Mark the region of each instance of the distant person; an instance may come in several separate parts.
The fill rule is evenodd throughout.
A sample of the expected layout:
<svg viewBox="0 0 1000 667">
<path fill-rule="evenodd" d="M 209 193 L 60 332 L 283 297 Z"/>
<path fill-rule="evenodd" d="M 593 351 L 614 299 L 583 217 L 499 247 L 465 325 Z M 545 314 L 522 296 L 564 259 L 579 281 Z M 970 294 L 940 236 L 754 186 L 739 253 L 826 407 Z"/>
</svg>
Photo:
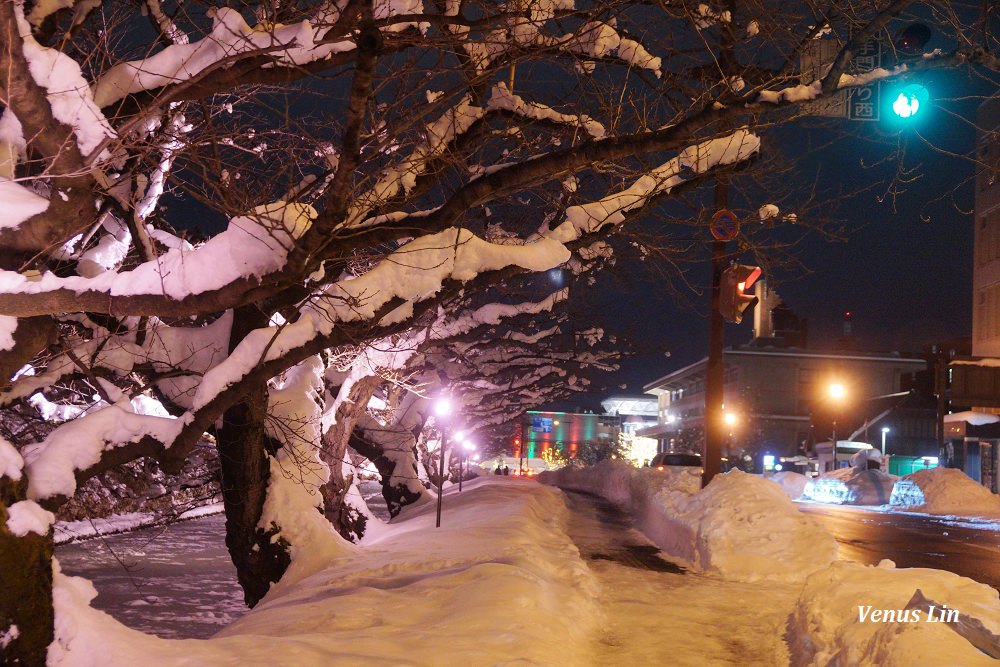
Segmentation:
<svg viewBox="0 0 1000 667">
<path fill-rule="evenodd" d="M 504 473 L 499 463 L 494 471 L 495 476 L 496 475 L 500 475 Z"/>
<path fill-rule="evenodd" d="M 503 468 L 503 475 L 505 476 L 509 476 L 510 472 L 510 470 L 508 466 L 506 464 Z"/>
</svg>

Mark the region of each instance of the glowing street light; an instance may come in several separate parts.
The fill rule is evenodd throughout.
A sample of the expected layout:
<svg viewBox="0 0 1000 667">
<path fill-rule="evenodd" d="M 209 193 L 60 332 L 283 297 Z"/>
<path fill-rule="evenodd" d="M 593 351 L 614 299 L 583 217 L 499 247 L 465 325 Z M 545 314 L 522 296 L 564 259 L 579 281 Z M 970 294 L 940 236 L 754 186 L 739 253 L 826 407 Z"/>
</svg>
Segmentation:
<svg viewBox="0 0 1000 667">
<path fill-rule="evenodd" d="M 459 460 L 459 494 L 462 490 L 462 484 L 465 473 L 464 467 L 462 459 Z M 466 451 L 471 451 L 475 450 L 475 445 L 471 441 L 466 439 L 463 443 L 463 449 Z M 468 462 L 468 454 L 465 454 L 465 462 Z M 460 455 L 462 454 L 462 450 L 460 450 Z"/>
<path fill-rule="evenodd" d="M 840 404 L 846 396 L 846 389 L 843 384 L 835 383 L 829 384 L 829 397 Z M 833 455 L 833 461 L 834 469 L 837 469 L 839 466 L 837 458 L 838 454 L 837 423 L 835 418 L 832 423 Z"/>
<path fill-rule="evenodd" d="M 882 441 L 881 442 L 882 448 L 881 446 L 883 456 L 884 458 L 886 451 L 886 440 L 887 434 L 891 429 L 888 427 L 882 427 L 881 430 Z"/>
<path fill-rule="evenodd" d="M 441 424 L 441 445 L 440 450 L 438 494 L 436 508 L 436 527 L 440 527 L 441 523 L 442 500 L 443 496 L 443 485 L 445 466 L 445 460 L 447 436 L 445 425 L 452 411 L 452 406 L 448 396 L 441 396 L 436 401 L 434 405 L 434 412 Z"/>
</svg>

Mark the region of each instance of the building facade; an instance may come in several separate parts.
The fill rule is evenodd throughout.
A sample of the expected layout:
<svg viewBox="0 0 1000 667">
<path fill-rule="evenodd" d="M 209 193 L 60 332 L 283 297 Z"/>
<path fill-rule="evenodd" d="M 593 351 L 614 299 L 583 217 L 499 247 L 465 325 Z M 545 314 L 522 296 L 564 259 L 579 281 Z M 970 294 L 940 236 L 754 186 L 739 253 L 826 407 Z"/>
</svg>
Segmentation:
<svg viewBox="0 0 1000 667">
<path fill-rule="evenodd" d="M 725 379 L 724 404 L 730 431 L 727 449 L 729 456 L 750 457 L 755 460 L 765 455 L 788 456 L 811 452 L 815 441 L 847 438 L 855 429 L 869 399 L 898 392 L 926 367 L 926 360 L 890 354 L 826 352 L 793 349 L 744 347 L 724 351 Z M 658 398 L 658 428 L 645 433 L 658 437 L 661 451 L 678 450 L 698 451 L 701 445 L 704 422 L 706 364 L 704 360 L 673 372 L 645 386 L 644 390 Z M 828 390 L 833 384 L 843 388 L 843 398 L 833 398 Z"/>
<path fill-rule="evenodd" d="M 980 357 L 1000 357 L 1000 97 L 995 97 L 982 104 L 977 115 L 977 125 L 979 129 L 977 140 L 977 155 L 979 159 L 975 188 L 975 219 L 973 289 L 973 336 L 972 355 Z"/>
<path fill-rule="evenodd" d="M 516 457 L 547 458 L 552 451 L 560 458 L 569 459 L 588 456 L 601 452 L 612 451 L 616 448 L 622 420 L 618 415 L 608 415 L 588 413 L 574 413 L 543 411 L 526 411 L 522 417 L 520 427 L 520 435 L 515 441 L 512 454 Z"/>
</svg>

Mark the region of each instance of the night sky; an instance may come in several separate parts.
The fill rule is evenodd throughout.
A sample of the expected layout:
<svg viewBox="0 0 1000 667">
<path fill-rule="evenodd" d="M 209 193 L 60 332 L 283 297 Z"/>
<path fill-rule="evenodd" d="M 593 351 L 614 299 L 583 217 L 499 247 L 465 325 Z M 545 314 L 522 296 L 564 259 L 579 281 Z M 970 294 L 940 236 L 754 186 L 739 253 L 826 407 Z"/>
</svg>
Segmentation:
<svg viewBox="0 0 1000 667">
<path fill-rule="evenodd" d="M 897 136 L 891 123 L 852 123 L 850 127 L 807 128 L 795 126 L 782 130 L 786 153 L 793 154 L 798 146 L 821 144 L 846 129 L 858 135 L 809 156 L 801 165 L 809 175 L 818 172 L 823 183 L 841 182 L 847 192 L 879 174 L 877 168 L 866 172 L 860 164 L 873 164 L 902 142 L 913 179 L 893 202 L 882 197 L 885 187 L 842 199 L 833 214 L 850 232 L 848 242 L 830 242 L 817 235 L 808 236 L 794 252 L 802 267 L 776 267 L 769 280 L 787 305 L 808 323 L 810 348 L 830 348 L 843 331 L 843 314 L 850 311 L 853 331 L 864 350 L 918 353 L 929 345 L 971 335 L 974 186 L 972 162 L 959 156 L 971 153 L 976 137 L 972 121 L 987 86 L 955 72 L 936 75 L 927 86 L 940 96 L 919 124 Z M 628 328 L 639 333 L 644 348 L 637 358 L 626 361 L 614 380 L 626 388 L 615 387 L 601 394 L 623 393 L 641 394 L 643 385 L 704 357 L 707 351 L 707 296 L 690 296 L 692 304 L 682 305 L 664 295 L 654 280 L 638 278 L 640 284 L 628 286 L 630 310 L 618 309 L 611 321 L 628 321 Z M 726 324 L 726 346 L 744 343 L 752 338 L 752 316 L 739 325 Z M 581 407 L 593 407 L 600 396 L 579 397 Z M 703 286 L 709 279 L 708 263 L 699 275 Z M 631 265 L 621 271 L 641 274 L 641 269 Z M 743 255 L 742 262 L 752 262 L 750 254 Z M 807 177 L 797 187 L 807 187 Z M 889 140 L 888 146 L 873 140 Z"/>
</svg>

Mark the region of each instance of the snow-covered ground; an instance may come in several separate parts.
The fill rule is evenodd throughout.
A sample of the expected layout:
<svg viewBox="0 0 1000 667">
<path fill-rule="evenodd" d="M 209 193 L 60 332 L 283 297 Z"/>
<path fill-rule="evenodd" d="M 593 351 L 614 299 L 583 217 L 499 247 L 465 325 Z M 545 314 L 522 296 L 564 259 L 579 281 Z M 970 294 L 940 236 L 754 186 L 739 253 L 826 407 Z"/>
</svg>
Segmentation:
<svg viewBox="0 0 1000 667">
<path fill-rule="evenodd" d="M 56 579 L 57 641 L 49 656 L 52 665 L 362 665 L 385 664 L 450 665 L 735 664 L 794 665 L 859 664 L 923 664 L 914 656 L 953 657 L 947 664 L 976 665 L 980 654 L 944 623 L 899 624 L 858 619 L 858 606 L 901 610 L 918 587 L 935 600 L 982 620 L 991 631 L 1000 632 L 1000 599 L 991 588 L 943 571 L 821 563 L 815 558 L 825 547 L 812 551 L 798 548 L 804 537 L 820 543 L 826 534 L 798 513 L 780 486 L 753 476 L 729 473 L 705 490 L 689 493 L 674 486 L 653 484 L 646 471 L 633 471 L 637 483 L 624 484 L 625 470 L 613 467 L 610 475 L 589 475 L 590 482 L 611 481 L 604 487 L 633 505 L 662 503 L 662 514 L 697 534 L 695 550 L 705 556 L 690 563 L 714 575 L 674 574 L 624 566 L 596 556 L 580 544 L 594 544 L 593 528 L 579 512 L 570 513 L 563 492 L 523 478 L 488 476 L 446 491 L 441 529 L 434 527 L 434 503 L 428 502 L 410 508 L 358 547 L 345 547 L 343 554 L 274 587 L 260 605 L 210 639 L 165 640 L 130 629 L 86 604 L 95 591 L 88 581 L 59 574 Z M 727 555 L 739 553 L 762 569 L 765 553 L 782 562 L 787 577 L 752 581 Z M 775 528 L 759 517 L 764 512 L 778 512 Z M 637 525 L 647 528 L 649 513 L 637 516 Z M 803 523 L 785 516 L 786 504 Z"/>
<path fill-rule="evenodd" d="M 56 548 L 56 556 L 64 572 L 85 577 L 93 582 L 100 595 L 92 602 L 96 608 L 108 611 L 129 627 L 165 638 L 207 638 L 248 612 L 242 590 L 236 580 L 236 572 L 224 543 L 225 517 L 214 513 L 198 519 L 61 545 Z M 126 522 L 110 521 L 111 525 L 122 528 Z"/>
<path fill-rule="evenodd" d="M 636 517 L 642 530 L 667 553 L 690 568 L 741 581 L 799 581 L 810 573 L 827 566 L 836 559 L 837 542 L 814 521 L 802 515 L 781 487 L 769 480 L 737 471 L 718 476 L 704 489 L 700 489 L 700 475 L 686 470 L 635 468 L 620 461 L 604 461 L 595 467 L 581 470 L 570 468 L 540 475 L 540 480 L 560 486 L 595 493 L 627 507 Z"/>
</svg>

